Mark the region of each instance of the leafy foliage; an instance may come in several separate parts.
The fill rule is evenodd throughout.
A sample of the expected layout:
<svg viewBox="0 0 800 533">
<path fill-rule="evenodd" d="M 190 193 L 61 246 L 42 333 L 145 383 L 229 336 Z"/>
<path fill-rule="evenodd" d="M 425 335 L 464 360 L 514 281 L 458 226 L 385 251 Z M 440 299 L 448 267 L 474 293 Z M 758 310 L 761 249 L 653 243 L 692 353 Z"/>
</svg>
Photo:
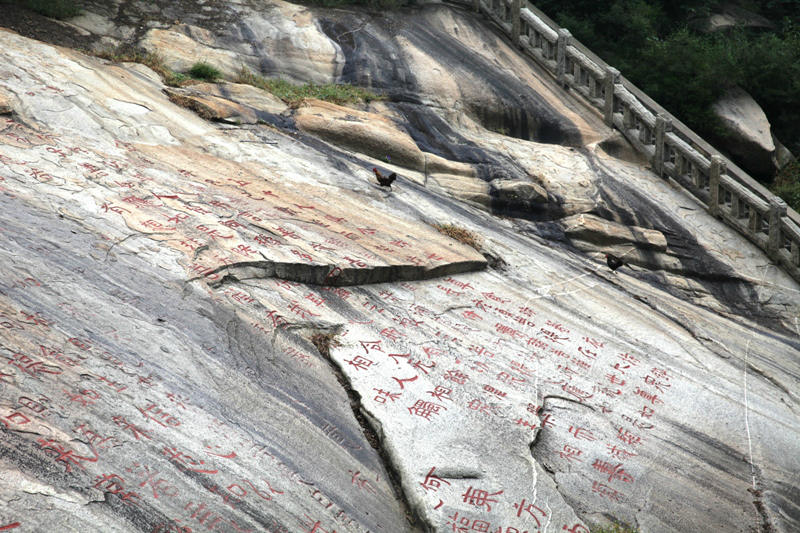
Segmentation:
<svg viewBox="0 0 800 533">
<path fill-rule="evenodd" d="M 367 103 L 377 100 L 383 100 L 385 97 L 363 88 L 346 84 L 337 84 L 329 83 L 321 85 L 310 83 L 296 85 L 282 78 L 273 79 L 260 76 L 243 67 L 235 81 L 239 83 L 249 84 L 273 94 L 292 107 L 297 107 L 305 98 L 314 98 L 331 102 L 339 105 L 350 104 L 362 101 Z"/>
<path fill-rule="evenodd" d="M 760 105 L 768 117 L 777 137 L 796 151 L 800 148 L 800 24 L 786 24 L 780 34 L 766 33 L 750 39 L 743 39 L 738 57 L 743 69 L 743 76 L 739 83 Z"/>
<path fill-rule="evenodd" d="M 79 15 L 82 11 L 75 0 L 27 0 L 25 3 L 31 10 L 48 17 L 61 20 Z"/>
<path fill-rule="evenodd" d="M 800 161 L 794 161 L 782 169 L 777 175 L 771 187 L 772 192 L 784 200 L 788 206 L 792 208 L 796 211 L 800 212 Z"/>
<path fill-rule="evenodd" d="M 641 59 L 633 70 L 634 81 L 643 91 L 700 134 L 721 134 L 718 120 L 711 110 L 711 105 L 728 89 L 736 85 L 742 79 L 743 67 L 737 60 L 737 40 L 717 35 L 700 36 L 683 27 L 664 40 L 652 40 L 647 48 L 641 54 Z"/>
<path fill-rule="evenodd" d="M 535 4 L 563 27 L 568 28 L 574 36 L 698 134 L 713 139 L 725 135 L 710 107 L 727 89 L 739 85 L 760 104 L 771 124 L 773 133 L 793 152 L 800 153 L 800 0 L 768 0 L 747 2 L 742 7 L 766 18 L 775 26 L 770 32 L 739 27 L 726 31 L 705 34 L 696 30 L 698 20 L 711 14 L 720 2 L 713 0 L 611 0 L 607 2 L 592 0 L 536 0 Z M 791 200 L 785 180 L 775 188 L 788 204 Z"/>
<path fill-rule="evenodd" d="M 195 79 L 211 81 L 212 82 L 223 77 L 220 70 L 204 61 L 202 62 L 197 62 L 193 64 L 188 73 L 191 77 Z"/>
</svg>

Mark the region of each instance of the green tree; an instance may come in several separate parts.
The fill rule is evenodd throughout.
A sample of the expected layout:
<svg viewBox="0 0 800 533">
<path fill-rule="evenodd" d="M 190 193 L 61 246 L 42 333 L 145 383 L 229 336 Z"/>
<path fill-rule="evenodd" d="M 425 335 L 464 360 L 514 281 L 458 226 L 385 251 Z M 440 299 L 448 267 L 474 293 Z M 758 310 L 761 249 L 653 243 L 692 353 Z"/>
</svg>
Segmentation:
<svg viewBox="0 0 800 533">
<path fill-rule="evenodd" d="M 627 75 L 639 88 L 698 133 L 720 135 L 719 123 L 710 106 L 728 89 L 740 83 L 743 77 L 743 69 L 737 58 L 737 41 L 726 36 L 713 35 L 709 36 L 698 35 L 684 27 L 665 39 L 653 39 Z"/>
</svg>

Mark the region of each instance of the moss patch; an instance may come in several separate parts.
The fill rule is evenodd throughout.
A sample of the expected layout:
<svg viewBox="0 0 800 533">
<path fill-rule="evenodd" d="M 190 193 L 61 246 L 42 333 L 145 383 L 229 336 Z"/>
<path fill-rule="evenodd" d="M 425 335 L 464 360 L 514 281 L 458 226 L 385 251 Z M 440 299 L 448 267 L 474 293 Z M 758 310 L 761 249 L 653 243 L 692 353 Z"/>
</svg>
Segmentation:
<svg viewBox="0 0 800 533">
<path fill-rule="evenodd" d="M 478 237 L 472 232 L 466 229 L 456 226 L 448 224 L 434 224 L 434 227 L 441 233 L 460 242 L 473 248 L 478 251 L 482 250 L 478 241 Z"/>
<path fill-rule="evenodd" d="M 291 107 L 297 108 L 304 99 L 313 98 L 341 105 L 363 102 L 367 103 L 378 100 L 384 100 L 385 96 L 373 92 L 367 89 L 347 84 L 337 84 L 329 83 L 321 85 L 310 83 L 296 85 L 282 78 L 273 79 L 263 77 L 244 67 L 234 81 L 238 83 L 247 84 L 272 93 Z"/>
</svg>

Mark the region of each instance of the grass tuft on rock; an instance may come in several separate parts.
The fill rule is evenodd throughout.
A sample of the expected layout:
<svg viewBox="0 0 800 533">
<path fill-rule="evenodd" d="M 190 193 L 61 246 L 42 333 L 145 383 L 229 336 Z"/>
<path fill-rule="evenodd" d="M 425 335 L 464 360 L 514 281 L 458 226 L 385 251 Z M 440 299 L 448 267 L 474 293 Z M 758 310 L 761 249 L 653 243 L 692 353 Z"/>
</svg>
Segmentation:
<svg viewBox="0 0 800 533">
<path fill-rule="evenodd" d="M 773 193 L 785 201 L 787 205 L 796 211 L 800 212 L 800 161 L 793 161 L 780 170 L 776 176 L 770 188 Z"/>
<path fill-rule="evenodd" d="M 599 526 L 591 529 L 589 533 L 640 533 L 638 528 L 636 528 L 623 524 L 616 523 L 609 525 L 603 526 Z"/>
<path fill-rule="evenodd" d="M 312 335 L 309 340 L 316 347 L 318 351 L 323 357 L 328 358 L 330 357 L 330 348 L 340 346 L 340 344 L 335 333 L 327 333 L 317 332 Z"/>
<path fill-rule="evenodd" d="M 115 49 L 110 49 L 92 53 L 96 56 L 114 62 L 133 62 L 142 64 L 150 68 L 161 76 L 167 86 L 179 87 L 189 80 L 187 76 L 173 71 L 166 66 L 162 57 L 158 53 L 147 52 L 134 48 L 122 46 Z"/>
<path fill-rule="evenodd" d="M 328 83 L 321 85 L 310 83 L 296 85 L 282 78 L 273 79 L 264 77 L 254 73 L 250 69 L 243 67 L 234 82 L 251 85 L 260 89 L 270 92 L 293 108 L 297 108 L 304 99 L 313 98 L 341 105 L 384 100 L 385 96 L 373 92 L 367 89 L 347 84 L 340 84 Z"/>
<path fill-rule="evenodd" d="M 478 237 L 472 232 L 464 228 L 449 224 L 434 224 L 434 227 L 441 233 L 460 242 L 473 248 L 478 251 L 482 250 L 478 241 Z"/>
<path fill-rule="evenodd" d="M 213 82 L 223 77 L 222 73 L 219 69 L 204 61 L 193 63 L 188 73 L 192 78 L 202 80 Z"/>
</svg>

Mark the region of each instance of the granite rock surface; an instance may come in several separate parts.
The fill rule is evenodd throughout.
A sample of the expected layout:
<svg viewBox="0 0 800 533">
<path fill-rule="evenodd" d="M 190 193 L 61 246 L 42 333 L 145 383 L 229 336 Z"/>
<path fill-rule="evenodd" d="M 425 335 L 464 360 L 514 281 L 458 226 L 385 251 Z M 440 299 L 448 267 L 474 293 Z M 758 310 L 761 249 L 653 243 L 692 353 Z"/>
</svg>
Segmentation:
<svg viewBox="0 0 800 533">
<path fill-rule="evenodd" d="M 389 101 L 349 108 L 311 101 L 292 111 L 266 96 L 225 84 L 185 89 L 221 112 L 213 121 L 174 101 L 157 75 L 142 65 L 110 63 L 0 30 L 0 97 L 10 112 L 0 117 L 0 255 L 0 531 L 259 531 L 278 532 L 545 531 L 584 533 L 594 525 L 622 520 L 647 532 L 794 531 L 800 528 L 800 328 L 800 287 L 745 239 L 708 215 L 688 193 L 650 173 L 643 165 L 612 157 L 601 146 L 613 133 L 469 14 L 438 5 L 387 17 L 319 11 L 241 1 L 152 15 L 151 28 L 178 31 L 170 18 L 205 31 L 181 33 L 222 53 L 243 54 L 230 40 L 239 13 L 249 10 L 248 26 L 271 27 L 258 18 L 296 10 L 281 22 L 304 28 L 305 40 L 287 29 L 259 33 L 264 50 L 276 40 L 293 50 L 292 71 L 394 89 Z M 101 39 L 148 38 L 125 2 L 90 5 L 78 24 Z M 483 73 L 510 88 L 503 95 L 458 82 L 460 72 Z M 434 225 L 457 225 L 478 237 L 480 251 L 437 232 Z M 613 251 L 634 266 L 612 273 L 604 264 L 603 251 Z M 400 174 L 391 190 L 377 186 L 371 168 Z M 503 124 L 494 110 L 514 109 Z"/>
</svg>

